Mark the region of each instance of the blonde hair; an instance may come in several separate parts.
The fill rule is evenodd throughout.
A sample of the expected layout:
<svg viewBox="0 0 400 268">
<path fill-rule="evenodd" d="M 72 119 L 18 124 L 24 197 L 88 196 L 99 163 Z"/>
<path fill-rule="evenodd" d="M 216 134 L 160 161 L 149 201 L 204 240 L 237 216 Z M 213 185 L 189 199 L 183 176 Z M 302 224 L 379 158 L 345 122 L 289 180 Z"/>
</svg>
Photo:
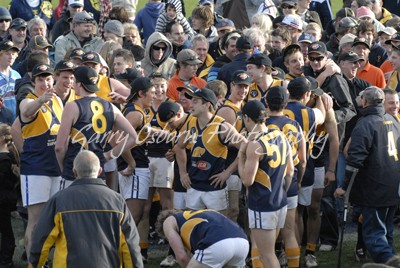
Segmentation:
<svg viewBox="0 0 400 268">
<path fill-rule="evenodd" d="M 104 42 L 99 52 L 99 54 L 106 62 L 108 66 L 112 69 L 112 65 L 114 60 L 114 56 L 113 53 L 114 51 L 122 48 L 121 44 L 118 43 L 118 42 L 111 40 L 107 40 L 109 41 Z"/>
<path fill-rule="evenodd" d="M 143 43 L 142 45 L 141 40 L 138 28 L 135 24 L 131 23 L 124 23 L 123 25 L 124 31 L 124 35 L 126 35 L 129 33 L 127 32 L 133 31 L 137 37 L 136 39 L 137 41 L 133 44 L 135 45 L 139 45 L 137 46 L 143 47 Z"/>
<path fill-rule="evenodd" d="M 5 138 L 5 141 L 7 144 L 11 142 L 12 141 L 11 128 L 8 124 L 1 123 L 0 126 L 0 136 Z"/>
<path fill-rule="evenodd" d="M 256 24 L 258 28 L 260 28 L 261 31 L 265 33 L 269 32 L 272 28 L 272 22 L 269 16 L 264 14 L 258 13 L 259 14 L 255 14 L 251 19 L 251 24 L 253 28 L 253 24 Z"/>
</svg>

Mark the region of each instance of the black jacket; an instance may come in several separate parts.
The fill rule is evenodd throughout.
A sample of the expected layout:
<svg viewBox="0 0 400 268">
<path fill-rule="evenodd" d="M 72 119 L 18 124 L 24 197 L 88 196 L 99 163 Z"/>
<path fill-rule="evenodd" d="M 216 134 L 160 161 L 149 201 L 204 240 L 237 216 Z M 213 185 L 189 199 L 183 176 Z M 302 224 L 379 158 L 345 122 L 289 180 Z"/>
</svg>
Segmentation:
<svg viewBox="0 0 400 268">
<path fill-rule="evenodd" d="M 17 80 L 16 82 L 15 89 L 15 94 L 17 103 L 16 112 L 17 110 L 17 115 L 19 115 L 19 106 L 22 101 L 29 93 L 33 93 L 34 91 L 34 86 L 31 80 L 31 77 L 27 72 L 22 78 Z"/>
<path fill-rule="evenodd" d="M 352 133 L 351 138 L 352 138 L 348 152 L 348 156 L 346 160 L 346 165 L 359 169 L 350 192 L 350 201 L 356 205 L 368 207 L 385 207 L 397 205 L 400 201 L 399 193 L 400 173 L 400 167 L 399 154 L 397 148 L 400 148 L 400 125 L 396 118 L 388 114 L 384 114 L 384 108 L 382 104 L 374 106 L 369 106 L 361 111 L 363 116 L 358 122 Z"/>
<path fill-rule="evenodd" d="M 368 59 L 371 64 L 379 68 L 382 64 L 382 63 L 388 59 L 388 54 L 386 50 L 378 44 L 376 43 L 374 43 L 371 48 L 370 53 Z"/>
</svg>

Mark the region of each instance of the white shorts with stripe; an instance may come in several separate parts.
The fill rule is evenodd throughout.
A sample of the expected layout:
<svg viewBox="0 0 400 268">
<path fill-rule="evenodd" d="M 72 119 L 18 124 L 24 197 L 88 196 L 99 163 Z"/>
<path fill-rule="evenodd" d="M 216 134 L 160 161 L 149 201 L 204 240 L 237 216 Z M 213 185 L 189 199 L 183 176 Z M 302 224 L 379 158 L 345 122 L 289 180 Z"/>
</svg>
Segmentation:
<svg viewBox="0 0 400 268">
<path fill-rule="evenodd" d="M 284 206 L 284 207 L 276 211 L 266 212 L 254 211 L 248 208 L 249 228 L 252 229 L 260 229 L 271 230 L 281 228 L 285 227 L 284 226 L 285 221 L 287 212 L 287 206 Z"/>
<path fill-rule="evenodd" d="M 206 209 L 213 209 L 219 211 L 224 210 L 228 208 L 228 193 L 227 188 L 215 191 L 199 191 L 192 188 L 188 188 L 186 195 L 186 204 L 187 208 L 194 210 Z"/>
<path fill-rule="evenodd" d="M 133 175 L 128 176 L 124 176 L 119 173 L 119 180 L 120 192 L 122 196 L 126 199 L 142 199 L 147 200 L 148 196 L 150 181 L 150 172 L 148 168 L 136 168 Z"/>
<path fill-rule="evenodd" d="M 23 204 L 23 206 L 28 206 L 47 202 L 53 195 L 59 191 L 60 187 L 61 176 L 52 176 L 30 175 L 25 175 L 21 174 L 20 177 L 21 188 L 21 192 Z"/>
</svg>

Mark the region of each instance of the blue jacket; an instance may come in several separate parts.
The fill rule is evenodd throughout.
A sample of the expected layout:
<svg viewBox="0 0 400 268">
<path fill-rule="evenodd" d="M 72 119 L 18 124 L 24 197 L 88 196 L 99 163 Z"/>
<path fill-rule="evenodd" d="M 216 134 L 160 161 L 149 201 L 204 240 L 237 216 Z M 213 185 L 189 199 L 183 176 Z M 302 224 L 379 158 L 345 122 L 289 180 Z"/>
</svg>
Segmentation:
<svg viewBox="0 0 400 268">
<path fill-rule="evenodd" d="M 161 12 L 165 7 L 165 4 L 161 2 L 157 2 L 159 3 L 147 3 L 137 14 L 135 18 L 134 22 L 138 28 L 142 38 L 144 39 L 144 44 L 146 44 L 148 38 L 151 34 L 155 32 L 156 24 L 158 18 Z"/>
<path fill-rule="evenodd" d="M 27 22 L 36 16 L 38 16 L 45 21 L 49 29 L 51 28 L 51 20 L 53 13 L 53 8 L 51 2 L 46 0 L 40 0 L 39 6 L 38 10 L 34 11 L 29 5 L 27 1 L 28 0 L 12 0 L 10 4 L 10 6 L 9 10 L 11 15 L 13 19 L 17 18 L 21 18 L 25 20 Z"/>
<path fill-rule="evenodd" d="M 220 69 L 218 74 L 217 79 L 225 82 L 228 88 L 228 91 L 227 96 L 229 95 L 230 91 L 230 86 L 231 78 L 233 73 L 238 70 L 242 70 L 246 71 L 247 60 L 251 55 L 247 53 L 243 52 L 238 54 L 237 54 L 230 63 L 226 64 Z"/>
</svg>

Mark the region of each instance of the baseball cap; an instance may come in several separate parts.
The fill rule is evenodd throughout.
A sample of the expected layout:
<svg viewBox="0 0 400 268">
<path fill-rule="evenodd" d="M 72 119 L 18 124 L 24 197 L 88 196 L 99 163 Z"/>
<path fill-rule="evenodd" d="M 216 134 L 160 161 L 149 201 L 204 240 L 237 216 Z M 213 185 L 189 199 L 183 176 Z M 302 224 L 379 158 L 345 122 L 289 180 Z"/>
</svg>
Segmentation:
<svg viewBox="0 0 400 268">
<path fill-rule="evenodd" d="M 84 0 L 68 0 L 68 5 L 72 7 L 84 7 Z"/>
<path fill-rule="evenodd" d="M 241 84 L 250 86 L 251 84 L 251 80 L 249 76 L 245 71 L 241 70 L 238 70 L 234 72 L 232 76 L 231 82 L 236 85 Z"/>
<path fill-rule="evenodd" d="M 71 60 L 73 58 L 77 58 L 82 60 L 82 56 L 86 53 L 85 52 L 82 48 L 77 48 L 73 49 L 70 55 Z"/>
<path fill-rule="evenodd" d="M 190 92 L 194 92 L 199 89 L 198 88 L 198 87 L 194 86 L 196 85 L 187 84 L 189 85 L 185 85 L 181 87 L 177 87 L 177 89 L 180 93 L 182 90 L 186 90 Z"/>
<path fill-rule="evenodd" d="M 271 74 L 274 79 L 283 80 L 281 81 L 285 80 L 285 73 L 282 69 L 278 67 L 274 67 Z"/>
<path fill-rule="evenodd" d="M 234 30 L 235 28 L 234 22 L 232 20 L 224 18 L 225 19 L 222 19 L 218 22 L 217 23 L 215 26 L 217 30 Z"/>
<path fill-rule="evenodd" d="M 282 54 L 284 58 L 285 58 L 288 53 L 292 50 L 296 48 L 297 49 L 301 51 L 301 49 L 300 45 L 299 45 L 296 43 L 289 45 L 288 46 L 284 48 L 283 53 L 284 54 Z"/>
<path fill-rule="evenodd" d="M 313 91 L 314 94 L 318 96 L 322 96 L 324 92 L 323 91 L 322 89 L 318 87 L 318 82 L 310 77 L 300 76 L 302 77 L 297 77 L 289 82 L 287 88 L 290 94 L 290 96 L 294 96 L 298 97 L 303 95 L 305 92 L 309 91 Z"/>
<path fill-rule="evenodd" d="M 353 17 L 355 17 L 355 15 L 352 9 L 347 7 L 340 9 L 336 14 L 336 18 Z"/>
<path fill-rule="evenodd" d="M 32 71 L 32 77 L 35 77 L 41 75 L 53 75 L 54 73 L 54 71 L 52 67 L 46 64 L 38 64 L 36 65 L 35 65 Z"/>
<path fill-rule="evenodd" d="M 180 105 L 175 102 L 173 102 L 168 100 L 162 103 L 161 103 L 157 111 L 158 115 L 159 118 L 161 122 L 168 122 L 171 118 L 175 116 L 180 109 Z"/>
<path fill-rule="evenodd" d="M 257 121 L 266 117 L 267 116 L 266 111 L 266 109 L 264 105 L 261 101 L 257 100 L 250 100 L 244 105 L 242 109 L 238 114 L 241 115 L 246 115 L 251 119 L 254 121 Z"/>
<path fill-rule="evenodd" d="M 363 61 L 365 59 L 359 58 L 357 54 L 351 51 L 347 52 L 345 52 L 340 54 L 338 60 L 338 62 L 344 61 L 348 61 L 353 62 Z"/>
<path fill-rule="evenodd" d="M 300 16 L 291 14 L 287 15 L 286 14 L 282 21 L 281 25 L 284 26 L 289 26 L 299 30 L 302 30 L 303 26 L 303 23 Z"/>
<path fill-rule="evenodd" d="M 366 17 L 368 17 L 372 19 L 375 19 L 375 15 L 371 9 L 365 6 L 362 6 L 358 8 L 356 12 L 356 18 L 358 19 Z"/>
<path fill-rule="evenodd" d="M 392 27 L 385 27 L 384 29 L 378 32 L 378 35 L 382 35 L 380 34 L 384 33 L 388 35 L 391 36 L 397 33 L 396 29 L 395 29 Z"/>
<path fill-rule="evenodd" d="M 359 44 L 363 44 L 367 46 L 369 50 L 371 46 L 371 44 L 370 40 L 362 37 L 360 38 L 355 38 L 353 42 L 352 47 L 353 47 Z"/>
<path fill-rule="evenodd" d="M 357 36 L 351 33 L 348 33 L 346 34 L 341 38 L 339 43 L 339 47 L 341 47 L 345 45 L 351 43 L 351 45 L 354 41 L 354 40 Z"/>
<path fill-rule="evenodd" d="M 0 19 L 3 20 L 10 20 L 11 22 L 12 18 L 11 15 L 8 9 L 4 7 L 0 7 Z"/>
<path fill-rule="evenodd" d="M 40 49 L 49 48 L 53 48 L 53 45 L 49 43 L 47 39 L 44 37 L 40 35 L 37 35 L 30 39 L 29 44 L 29 48 L 32 49 Z"/>
<path fill-rule="evenodd" d="M 157 78 L 162 78 L 166 80 L 169 80 L 167 74 L 159 72 L 160 71 L 156 71 L 156 72 L 151 73 L 149 76 L 150 79 Z"/>
<path fill-rule="evenodd" d="M 268 104 L 275 104 L 280 105 L 288 102 L 288 95 L 287 90 L 280 86 L 274 86 L 276 87 L 272 87 L 267 91 L 266 100 Z"/>
<path fill-rule="evenodd" d="M 104 30 L 108 32 L 112 33 L 118 36 L 119 37 L 124 37 L 124 30 L 123 25 L 120 21 L 116 20 L 109 20 L 104 26 Z"/>
<path fill-rule="evenodd" d="M 152 87 L 153 87 L 153 84 L 152 84 L 150 79 L 146 77 L 140 77 L 136 79 L 135 79 L 131 85 L 131 90 L 130 95 L 126 99 L 129 103 L 139 91 L 143 91 Z"/>
<path fill-rule="evenodd" d="M 400 32 L 395 33 L 394 35 L 392 35 L 391 39 L 390 39 L 386 41 L 385 40 L 385 44 L 389 44 L 393 45 L 393 42 L 400 42 Z"/>
<path fill-rule="evenodd" d="M 75 14 L 72 20 L 73 23 L 86 23 L 88 22 L 93 23 L 94 19 L 90 14 L 85 11 L 83 11 Z"/>
<path fill-rule="evenodd" d="M 127 80 L 130 85 L 136 78 L 141 77 L 141 75 L 137 70 L 136 68 L 126 68 L 126 69 L 121 72 L 122 73 L 116 74 L 114 76 L 115 78 L 121 80 Z"/>
<path fill-rule="evenodd" d="M 101 64 L 100 55 L 98 53 L 94 52 L 86 52 L 86 53 L 82 55 L 82 63 L 92 63 Z"/>
<path fill-rule="evenodd" d="M 299 38 L 298 41 L 298 43 L 311 43 L 316 41 L 316 39 L 313 35 L 306 33 L 302 33 Z"/>
<path fill-rule="evenodd" d="M 199 88 L 193 92 L 187 91 L 185 93 L 186 98 L 191 99 L 194 97 L 196 98 L 200 98 L 206 101 L 206 102 L 210 102 L 214 108 L 217 102 L 217 98 L 213 91 L 207 88 Z"/>
<path fill-rule="evenodd" d="M 18 52 L 19 51 L 18 46 L 17 48 L 11 40 L 5 40 L 0 42 L 0 51 L 3 51 L 14 50 Z"/>
<path fill-rule="evenodd" d="M 74 71 L 74 77 L 75 75 L 76 82 L 80 82 L 86 91 L 93 93 L 101 90 L 97 86 L 98 79 L 98 75 L 96 71 L 92 68 L 87 66 L 78 66 Z"/>
<path fill-rule="evenodd" d="M 199 5 L 211 5 L 214 3 L 212 1 L 208 0 L 199 0 Z"/>
<path fill-rule="evenodd" d="M 352 17 L 345 17 L 343 18 L 339 21 L 338 26 L 340 28 L 353 28 L 358 26 L 358 24 L 357 20 Z"/>
<path fill-rule="evenodd" d="M 321 55 L 325 55 L 327 53 L 327 49 L 326 45 L 322 42 L 318 41 L 319 42 L 314 42 L 309 45 L 308 48 L 308 55 L 313 54 L 311 53 L 316 53 Z"/>
<path fill-rule="evenodd" d="M 381 103 L 383 102 L 385 98 L 383 90 L 375 86 L 369 86 L 371 87 L 367 87 L 363 92 L 362 97 L 368 101 L 370 103 L 374 103 L 376 104 Z"/>
<path fill-rule="evenodd" d="M 177 62 L 185 63 L 190 65 L 194 65 L 202 63 L 203 62 L 198 59 L 198 55 L 193 50 L 189 49 L 184 49 L 180 51 L 177 56 Z"/>
<path fill-rule="evenodd" d="M 289 5 L 294 6 L 298 4 L 298 1 L 296 0 L 282 0 L 281 3 L 281 5 L 285 4 Z"/>
<path fill-rule="evenodd" d="M 70 60 L 60 60 L 56 65 L 54 69 L 56 71 L 74 71 L 74 70 L 76 67 L 74 63 Z"/>
<path fill-rule="evenodd" d="M 253 43 L 249 37 L 247 36 L 242 36 L 238 38 L 236 42 L 236 48 L 241 49 L 252 49 L 253 47 Z"/>
<path fill-rule="evenodd" d="M 262 53 L 257 54 L 253 55 L 247 60 L 248 65 L 249 64 L 260 65 L 269 66 L 267 67 L 272 67 L 272 62 L 270 58 L 266 55 Z"/>
<path fill-rule="evenodd" d="M 20 18 L 15 18 L 17 19 L 12 20 L 10 27 L 11 28 L 16 29 L 27 28 L 27 22 L 24 20 Z"/>
</svg>

